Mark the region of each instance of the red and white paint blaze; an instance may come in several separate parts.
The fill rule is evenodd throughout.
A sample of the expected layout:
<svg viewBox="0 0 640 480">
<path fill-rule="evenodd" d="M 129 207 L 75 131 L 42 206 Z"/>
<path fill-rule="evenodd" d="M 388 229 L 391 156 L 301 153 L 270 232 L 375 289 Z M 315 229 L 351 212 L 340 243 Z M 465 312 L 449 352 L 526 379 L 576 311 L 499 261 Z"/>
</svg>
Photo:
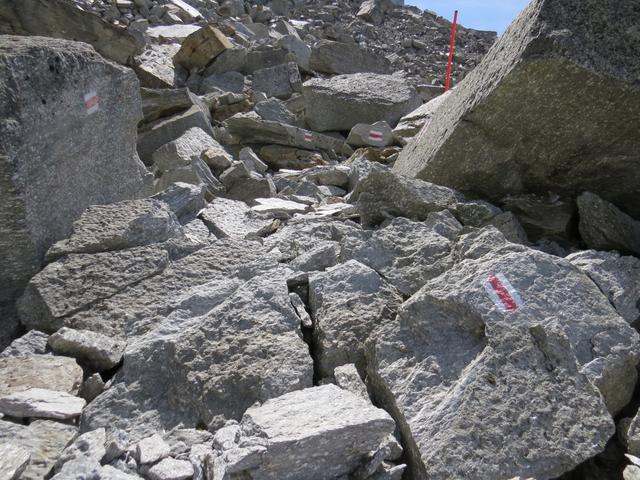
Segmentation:
<svg viewBox="0 0 640 480">
<path fill-rule="evenodd" d="M 92 91 L 84 95 L 84 104 L 88 114 L 92 114 L 99 110 L 99 98 L 96 92 Z"/>
<path fill-rule="evenodd" d="M 304 140 L 307 142 L 312 142 L 313 140 L 313 134 L 309 133 L 304 133 Z"/>
<path fill-rule="evenodd" d="M 384 138 L 384 133 L 380 131 L 377 131 L 373 130 L 369 132 L 369 137 L 368 135 L 369 140 L 373 141 L 378 142 L 382 141 Z"/>
<path fill-rule="evenodd" d="M 494 275 L 490 275 L 484 285 L 485 290 L 493 302 L 501 312 L 512 312 L 518 309 L 523 303 L 521 296 L 503 274 L 499 273 Z"/>
</svg>

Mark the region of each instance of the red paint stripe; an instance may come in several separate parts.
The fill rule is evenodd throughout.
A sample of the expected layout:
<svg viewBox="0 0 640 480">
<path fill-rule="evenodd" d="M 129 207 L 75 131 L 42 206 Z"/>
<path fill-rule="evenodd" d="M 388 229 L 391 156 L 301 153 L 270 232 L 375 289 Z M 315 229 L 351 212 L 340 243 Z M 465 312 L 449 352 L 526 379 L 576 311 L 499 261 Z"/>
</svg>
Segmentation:
<svg viewBox="0 0 640 480">
<path fill-rule="evenodd" d="M 383 135 L 381 134 L 370 134 L 369 137 L 370 139 L 379 140 L 383 139 Z"/>
<path fill-rule="evenodd" d="M 88 109 L 93 107 L 97 105 L 98 103 L 98 97 L 96 96 L 94 96 L 85 101 L 85 107 Z"/>
<path fill-rule="evenodd" d="M 510 311 L 514 311 L 517 309 L 517 305 L 515 301 L 508 291 L 500 281 L 498 278 L 493 275 L 491 275 L 488 279 L 489 282 L 507 310 Z"/>
<path fill-rule="evenodd" d="M 450 90 L 452 65 L 454 54 L 456 36 L 458 13 L 457 9 L 454 14 L 454 18 L 452 27 L 452 31 L 450 41 L 450 48 L 448 60 L 447 70 L 445 82 L 445 91 Z"/>
</svg>

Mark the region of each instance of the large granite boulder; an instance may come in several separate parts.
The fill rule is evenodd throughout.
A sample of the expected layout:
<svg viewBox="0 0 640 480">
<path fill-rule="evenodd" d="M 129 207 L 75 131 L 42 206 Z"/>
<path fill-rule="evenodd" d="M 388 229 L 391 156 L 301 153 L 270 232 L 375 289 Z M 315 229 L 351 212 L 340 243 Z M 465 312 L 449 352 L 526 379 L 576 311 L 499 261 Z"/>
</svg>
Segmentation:
<svg viewBox="0 0 640 480">
<path fill-rule="evenodd" d="M 84 42 L 90 44 L 104 57 L 122 64 L 129 64 L 135 55 L 141 52 L 144 45 L 144 40 L 122 26 L 113 25 L 99 16 L 80 7 L 79 3 L 72 0 L 8 0 L 0 3 L 0 34 L 34 35 L 59 38 Z"/>
<path fill-rule="evenodd" d="M 459 478 L 474 479 L 523 477 L 554 478 L 601 451 L 614 431 L 612 416 L 629 402 L 635 385 L 640 337 L 616 312 L 594 283 L 565 260 L 508 242 L 494 229 L 489 227 L 461 237 L 453 253 L 457 263 L 450 270 L 432 280 L 402 305 L 395 323 L 387 323 L 370 335 L 367 349 L 369 386 L 384 407 L 391 412 L 403 433 L 414 478 L 450 479 Z"/>
<path fill-rule="evenodd" d="M 326 40 L 321 40 L 312 47 L 309 63 L 310 69 L 319 72 L 331 74 L 350 74 L 362 72 L 369 72 L 373 73 L 386 74 L 391 72 L 391 64 L 384 55 L 361 47 L 354 43 L 345 43 Z"/>
<path fill-rule="evenodd" d="M 584 191 L 592 191 L 635 216 L 640 215 L 637 193 L 640 182 L 640 139 L 637 118 L 640 107 L 640 41 L 635 30 L 640 17 L 636 3 L 611 0 L 597 2 L 533 0 L 484 58 L 479 66 L 464 79 L 436 112 L 429 123 L 401 154 L 395 167 L 398 172 L 452 187 L 496 201 L 509 194 L 553 192 L 573 198 Z"/>
<path fill-rule="evenodd" d="M 303 93 L 306 104 L 306 120 L 313 131 L 327 131 L 334 130 L 347 131 L 359 123 L 373 124 L 384 119 L 390 126 L 395 126 L 400 118 L 417 108 L 421 103 L 419 95 L 402 77 L 369 73 L 358 73 L 349 75 L 341 75 L 326 79 L 313 79 L 303 83 Z"/>
<path fill-rule="evenodd" d="M 32 275 L 38 271 L 45 252 L 54 242 L 68 235 L 72 224 L 87 206 L 134 198 L 140 194 L 147 171 L 138 159 L 135 149 L 137 123 L 142 117 L 138 82 L 133 72 L 105 60 L 86 44 L 48 38 L 2 36 L 0 40 L 0 88 L 4 93 L 0 99 L 0 197 L 0 306 L 12 302 Z M 9 330 L 4 315 L 2 331 Z"/>
</svg>

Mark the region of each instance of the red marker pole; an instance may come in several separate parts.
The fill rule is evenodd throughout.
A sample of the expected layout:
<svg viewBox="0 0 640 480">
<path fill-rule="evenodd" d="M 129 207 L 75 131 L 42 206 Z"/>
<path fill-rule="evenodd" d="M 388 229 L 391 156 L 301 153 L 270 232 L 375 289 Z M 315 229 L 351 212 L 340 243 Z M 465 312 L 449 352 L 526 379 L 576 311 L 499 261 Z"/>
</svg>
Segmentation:
<svg viewBox="0 0 640 480">
<path fill-rule="evenodd" d="M 449 53 L 447 69 L 445 85 L 445 91 L 449 91 L 451 84 L 451 75 L 452 65 L 454 54 L 457 27 L 458 11 L 457 9 L 454 14 L 454 17 L 450 42 L 450 49 Z"/>
</svg>

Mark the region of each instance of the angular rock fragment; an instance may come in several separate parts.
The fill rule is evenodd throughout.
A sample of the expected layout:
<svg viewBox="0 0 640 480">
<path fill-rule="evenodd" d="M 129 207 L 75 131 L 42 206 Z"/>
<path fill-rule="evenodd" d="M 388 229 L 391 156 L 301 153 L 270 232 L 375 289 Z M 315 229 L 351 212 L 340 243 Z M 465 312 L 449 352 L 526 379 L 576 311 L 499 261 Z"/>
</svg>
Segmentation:
<svg viewBox="0 0 640 480">
<path fill-rule="evenodd" d="M 94 400 L 97 396 L 103 392 L 105 388 L 105 384 L 100 374 L 96 373 L 88 377 L 82 384 L 78 392 L 78 396 L 84 399 L 88 403 Z"/>
<path fill-rule="evenodd" d="M 210 26 L 206 26 L 190 34 L 182 43 L 180 49 L 175 55 L 173 60 L 176 65 L 180 65 L 189 70 L 197 70 L 205 68 L 208 64 L 225 50 L 232 48 L 232 45 L 223 33 L 215 27 Z"/>
<path fill-rule="evenodd" d="M 79 436 L 69 445 L 64 450 L 54 465 L 54 472 L 57 474 L 52 477 L 58 480 L 62 480 L 66 478 L 73 478 L 75 472 L 87 469 L 93 470 L 98 467 L 105 453 L 105 444 L 106 438 L 105 429 L 101 428 L 83 434 Z"/>
<path fill-rule="evenodd" d="M 575 202 L 560 198 L 556 195 L 545 195 L 524 194 L 520 195 L 510 195 L 501 201 L 502 209 L 514 213 L 532 241 L 537 241 L 542 238 L 566 243 L 574 238 L 576 234 L 576 207 Z"/>
<path fill-rule="evenodd" d="M 121 291 L 147 278 L 157 275 L 167 267 L 169 260 L 167 252 L 163 248 L 150 246 L 93 254 L 75 254 L 67 256 L 49 265 L 31 280 L 19 302 L 19 307 L 21 320 L 27 327 L 52 332 L 65 325 L 65 318 Z"/>
<path fill-rule="evenodd" d="M 180 226 L 177 219 L 171 211 L 168 205 L 156 199 L 142 199 L 111 204 L 91 206 L 84 211 L 78 220 L 73 223 L 71 236 L 56 243 L 47 251 L 46 259 L 49 263 L 67 254 L 93 253 L 122 250 L 163 242 L 178 234 Z"/>
<path fill-rule="evenodd" d="M 14 393 L 0 397 L 0 413 L 14 417 L 21 418 L 47 418 L 64 420 L 78 417 L 86 404 L 85 400 L 63 392 L 37 388 L 30 389 Z"/>
<path fill-rule="evenodd" d="M 363 225 L 376 225 L 389 218 L 400 216 L 415 220 L 425 220 L 429 213 L 443 210 L 456 203 L 459 195 L 453 190 L 423 181 L 400 176 L 380 164 L 371 164 L 368 172 L 363 174 L 354 187 L 349 201 L 357 206 Z"/>
<path fill-rule="evenodd" d="M 35 35 L 49 37 L 64 38 L 91 44 L 102 56 L 122 64 L 126 64 L 141 50 L 143 43 L 131 32 L 120 26 L 113 25 L 96 15 L 86 11 L 77 4 L 63 0 L 24 0 L 17 2 L 4 2 L 0 7 L 0 34 Z"/>
<path fill-rule="evenodd" d="M 192 478 L 194 474 L 194 469 L 190 461 L 184 460 L 178 460 L 171 458 L 166 458 L 150 468 L 149 471 L 148 476 L 150 480 L 187 480 Z"/>
<path fill-rule="evenodd" d="M 366 146 L 383 147 L 387 146 L 392 142 L 393 136 L 393 132 L 387 123 L 383 121 L 381 122 L 377 122 L 371 125 L 361 123 L 357 124 L 352 128 L 346 141 L 350 145 L 355 147 Z"/>
<path fill-rule="evenodd" d="M 617 250 L 624 254 L 640 255 L 640 223 L 621 211 L 614 205 L 589 192 L 584 192 L 577 200 L 580 218 L 579 229 L 582 238 L 589 248 L 597 250 Z"/>
<path fill-rule="evenodd" d="M 113 368 L 120 362 L 125 347 L 125 343 L 102 334 L 86 330 L 76 330 L 65 327 L 63 327 L 49 337 L 48 343 L 54 352 L 60 355 L 65 355 L 76 358 L 81 363 L 87 365 L 92 369 L 99 372 Z"/>
<path fill-rule="evenodd" d="M 285 103 L 275 98 L 271 98 L 257 103 L 254 109 L 257 114 L 264 120 L 277 122 L 292 125 L 297 124 L 297 117 L 287 108 Z"/>
<path fill-rule="evenodd" d="M 25 470 L 19 478 L 23 480 L 41 480 L 45 478 L 68 443 L 72 441 L 77 432 L 77 427 L 49 420 L 35 420 L 27 426 L 0 420 L 0 443 L 4 444 L 9 443 L 17 445 L 30 453 L 30 460 Z"/>
<path fill-rule="evenodd" d="M 273 170 L 286 169 L 301 170 L 326 163 L 322 156 L 317 152 L 296 148 L 274 145 L 266 145 L 260 149 L 259 154 L 260 158 Z"/>
<path fill-rule="evenodd" d="M 351 74 L 365 72 L 381 74 L 386 74 L 391 73 L 391 65 L 387 58 L 381 54 L 360 47 L 354 43 L 344 43 L 327 40 L 321 40 L 312 46 L 309 62 L 309 68 L 317 72 L 332 74 Z"/>
<path fill-rule="evenodd" d="M 451 187 L 496 202 L 509 194 L 553 192 L 573 199 L 585 191 L 590 191 L 624 209 L 633 216 L 640 217 L 640 207 L 636 195 L 640 181 L 640 138 L 635 120 L 640 103 L 640 89 L 637 83 L 640 53 L 640 43 L 633 32 L 640 18 L 635 5 L 610 2 L 587 3 L 577 0 L 559 3 L 552 0 L 534 0 L 520 15 L 500 38 L 481 62 L 452 93 L 434 115 L 429 124 L 402 152 L 395 166 L 397 172 Z"/>
<path fill-rule="evenodd" d="M 349 130 L 359 123 L 373 123 L 384 120 L 391 126 L 395 126 L 401 117 L 414 110 L 422 103 L 418 95 L 401 77 L 366 73 L 336 76 L 329 79 L 313 79 L 303 83 L 303 93 L 306 104 L 306 119 L 312 130 L 321 132 L 332 130 Z"/>
<path fill-rule="evenodd" d="M 143 194 L 143 180 L 148 174 L 135 153 L 136 126 L 142 115 L 137 81 L 133 72 L 105 60 L 86 44 L 48 38 L 3 36 L 0 47 L 0 88 L 5 92 L 0 103 L 4 119 L 0 127 L 0 215 L 3 219 L 0 236 L 0 310 L 13 303 L 30 277 L 39 270 L 45 251 L 56 241 L 68 234 L 72 224 L 89 205 L 135 198 Z M 56 10 L 61 2 L 56 1 L 46 5 L 42 2 L 20 2 L 20 6 L 37 3 L 43 11 Z M 3 332 L 9 330 L 9 315 L 2 315 Z M 14 3 L 0 7 L 12 9 Z"/>
<path fill-rule="evenodd" d="M 17 480 L 19 479 L 29 463 L 31 456 L 31 452 L 25 448 L 11 442 L 8 442 L 0 444 L 0 478 L 11 480 Z"/>
<path fill-rule="evenodd" d="M 330 268 L 325 272 L 317 273 L 309 277 L 309 305 L 314 324 L 314 344 L 316 348 L 317 368 L 321 377 L 332 377 L 335 367 L 352 362 L 362 368 L 364 364 L 364 343 L 372 331 L 382 324 L 392 322 L 403 299 L 395 292 L 380 275 L 370 268 L 354 260 Z"/>
<path fill-rule="evenodd" d="M 46 388 L 76 395 L 82 381 L 83 371 L 74 359 L 67 357 L 56 357 L 49 355 L 30 355 L 28 356 L 20 356 L 0 358 L 0 396 L 6 395 L 34 388 Z"/>
<path fill-rule="evenodd" d="M 133 64 L 133 68 L 143 87 L 154 89 L 175 89 L 183 84 L 186 74 L 176 69 L 172 61 L 173 56 L 179 51 L 180 45 L 176 43 L 161 45 L 149 44 L 143 52 L 135 57 Z"/>
<path fill-rule="evenodd" d="M 347 364 L 335 368 L 333 377 L 339 387 L 352 393 L 368 401 L 370 401 L 366 386 L 360 377 L 358 372 L 354 364 Z"/>
<path fill-rule="evenodd" d="M 446 98 L 453 92 L 451 91 L 439 96 L 428 102 L 418 107 L 417 109 L 402 117 L 399 121 L 393 132 L 396 137 L 405 138 L 413 137 L 420 132 L 423 127 L 430 121 L 436 111 L 443 103 Z"/>
<path fill-rule="evenodd" d="M 301 78 L 296 63 L 288 63 L 268 68 L 257 70 L 253 73 L 253 82 L 252 86 L 253 90 L 263 92 L 269 97 L 273 97 L 285 99 L 290 97 L 295 92 L 301 92 L 302 86 Z"/>
<path fill-rule="evenodd" d="M 292 201 L 275 198 L 259 198 L 255 199 L 256 205 L 249 210 L 260 217 L 269 218 L 280 218 L 285 219 L 297 213 L 305 213 L 309 209 L 307 205 Z"/>
<path fill-rule="evenodd" d="M 175 182 L 163 191 L 153 196 L 154 199 L 159 200 L 167 204 L 172 212 L 176 215 L 181 223 L 186 223 L 192 220 L 206 205 L 206 201 L 204 197 L 204 187 L 180 182 Z"/>
<path fill-rule="evenodd" d="M 565 258 L 590 277 L 607 297 L 616 310 L 630 325 L 640 319 L 640 260 L 631 256 L 622 256 L 615 252 L 581 251 Z"/>
<path fill-rule="evenodd" d="M 638 335 L 620 318 L 591 281 L 562 259 L 504 241 L 489 227 L 458 241 L 456 266 L 429 282 L 402 306 L 395 324 L 386 324 L 371 336 L 367 351 L 370 387 L 401 426 L 411 460 L 412 475 L 446 479 L 461 476 L 472 479 L 507 478 L 514 475 L 554 478 L 602 450 L 614 429 L 610 417 L 629 401 L 635 380 Z M 594 390 L 591 379 L 601 392 Z"/>
<path fill-rule="evenodd" d="M 339 477 L 354 472 L 367 454 L 378 447 L 386 437 L 392 433 L 395 426 L 393 421 L 385 411 L 374 407 L 367 401 L 334 385 L 326 385 L 290 393 L 265 402 L 262 406 L 252 407 L 245 412 L 241 424 L 244 436 L 249 438 L 266 439 L 266 448 L 259 458 L 258 465 L 251 470 L 251 477 L 267 480 L 290 480 L 302 478 L 313 480 Z M 297 452 L 295 456 L 290 455 L 293 447 Z"/>
<path fill-rule="evenodd" d="M 145 438 L 138 443 L 135 448 L 136 456 L 137 461 L 142 465 L 154 463 L 169 456 L 170 452 L 170 446 L 164 441 L 160 435 L 157 433 L 149 437 Z"/>
<path fill-rule="evenodd" d="M 21 337 L 15 340 L 4 350 L 0 353 L 0 357 L 11 357 L 28 356 L 41 355 L 46 353 L 48 339 L 49 335 L 43 332 L 36 330 L 31 330 Z"/>
<path fill-rule="evenodd" d="M 221 198 L 216 198 L 200 213 L 200 217 L 212 234 L 219 238 L 233 238 L 242 239 L 251 235 L 259 236 L 261 231 L 270 225 L 272 221 L 257 218 L 249 215 L 250 209 L 244 202 L 240 201 Z"/>
<path fill-rule="evenodd" d="M 395 218 L 385 227 L 367 234 L 364 240 L 345 238 L 342 249 L 342 257 L 356 260 L 370 267 L 381 275 L 404 295 L 412 295 L 428 281 L 443 273 L 453 265 L 453 260 L 450 255 L 456 238 L 462 227 L 448 211 L 430 213 L 425 222 L 416 222 L 403 218 Z"/>
</svg>

